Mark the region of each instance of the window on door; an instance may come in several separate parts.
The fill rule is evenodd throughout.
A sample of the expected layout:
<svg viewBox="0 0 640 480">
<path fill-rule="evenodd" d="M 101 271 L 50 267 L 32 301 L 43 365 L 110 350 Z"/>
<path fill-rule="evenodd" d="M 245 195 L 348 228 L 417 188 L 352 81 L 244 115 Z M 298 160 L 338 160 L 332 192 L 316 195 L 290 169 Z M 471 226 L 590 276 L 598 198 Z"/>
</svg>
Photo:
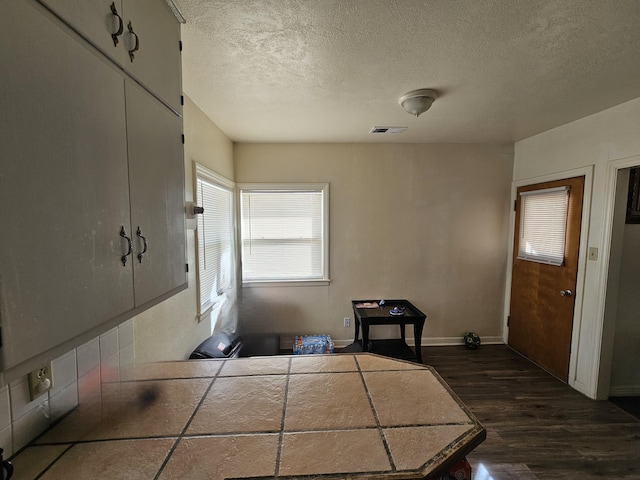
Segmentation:
<svg viewBox="0 0 640 480">
<path fill-rule="evenodd" d="M 520 192 L 520 221 L 518 259 L 533 261 L 555 265 L 563 265 L 564 259 L 569 188 L 561 187 Z"/>
<path fill-rule="evenodd" d="M 234 205 L 234 183 L 196 163 L 196 203 L 204 208 L 204 214 L 198 215 L 197 238 L 197 259 L 198 265 L 197 276 L 200 316 L 208 313 L 214 305 L 226 300 L 226 296 L 233 296 L 235 291 L 235 264 Z"/>
<path fill-rule="evenodd" d="M 304 184 L 296 185 L 253 184 L 239 186 L 240 198 L 242 277 L 243 284 L 263 284 L 267 282 L 328 282 L 328 184 Z"/>
</svg>

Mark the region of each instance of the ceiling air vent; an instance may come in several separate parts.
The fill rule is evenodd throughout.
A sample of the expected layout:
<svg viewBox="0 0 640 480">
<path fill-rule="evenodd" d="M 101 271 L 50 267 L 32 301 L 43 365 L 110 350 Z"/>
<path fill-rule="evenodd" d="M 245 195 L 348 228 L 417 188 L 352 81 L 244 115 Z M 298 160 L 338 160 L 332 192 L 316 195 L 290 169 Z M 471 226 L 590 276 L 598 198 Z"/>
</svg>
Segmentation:
<svg viewBox="0 0 640 480">
<path fill-rule="evenodd" d="M 369 133 L 380 134 L 384 134 L 401 133 L 405 131 L 409 127 L 403 126 L 373 126 Z"/>
</svg>

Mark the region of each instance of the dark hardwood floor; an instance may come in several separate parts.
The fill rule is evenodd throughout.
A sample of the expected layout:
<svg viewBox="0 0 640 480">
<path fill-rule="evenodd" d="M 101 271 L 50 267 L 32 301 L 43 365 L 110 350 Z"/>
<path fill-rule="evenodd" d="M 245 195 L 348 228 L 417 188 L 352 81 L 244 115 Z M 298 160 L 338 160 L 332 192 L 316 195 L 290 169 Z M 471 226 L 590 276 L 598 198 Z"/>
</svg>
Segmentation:
<svg viewBox="0 0 640 480">
<path fill-rule="evenodd" d="M 609 397 L 609 401 L 610 401 L 619 407 L 632 415 L 636 418 L 640 420 L 640 396 L 629 396 L 627 397 Z"/>
<path fill-rule="evenodd" d="M 587 398 L 503 345 L 487 345 L 473 351 L 464 347 L 426 347 L 422 349 L 423 363 L 433 366 L 483 424 L 487 431 L 487 439 L 467 457 L 472 466 L 474 480 L 587 479 L 640 479 L 640 421 L 609 401 L 595 401 Z"/>
</svg>

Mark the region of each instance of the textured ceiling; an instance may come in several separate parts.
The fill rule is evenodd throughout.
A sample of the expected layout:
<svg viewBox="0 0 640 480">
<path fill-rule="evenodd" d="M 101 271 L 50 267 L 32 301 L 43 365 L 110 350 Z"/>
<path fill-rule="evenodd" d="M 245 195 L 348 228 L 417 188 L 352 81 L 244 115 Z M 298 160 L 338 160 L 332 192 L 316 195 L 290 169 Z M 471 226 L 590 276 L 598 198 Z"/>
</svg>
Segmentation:
<svg viewBox="0 0 640 480">
<path fill-rule="evenodd" d="M 640 96 L 640 0 L 204 0 L 174 0 L 188 22 L 183 27 L 183 91 L 235 142 L 319 142 L 510 143 Z M 408 115 L 397 103 L 399 96 L 416 88 L 433 88 L 440 94 L 430 110 L 418 118 Z M 373 126 L 409 126 L 405 133 L 378 135 L 368 133 Z"/>
</svg>

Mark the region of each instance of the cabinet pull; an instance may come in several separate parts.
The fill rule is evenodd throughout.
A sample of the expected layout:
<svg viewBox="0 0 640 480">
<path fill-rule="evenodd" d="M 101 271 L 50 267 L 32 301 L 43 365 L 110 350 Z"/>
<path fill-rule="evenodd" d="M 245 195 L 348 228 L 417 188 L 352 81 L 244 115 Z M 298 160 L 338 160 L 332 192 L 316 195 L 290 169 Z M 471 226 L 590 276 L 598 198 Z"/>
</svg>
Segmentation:
<svg viewBox="0 0 640 480">
<path fill-rule="evenodd" d="M 139 39 L 137 35 L 134 31 L 132 26 L 131 21 L 129 21 L 127 27 L 131 35 L 135 36 L 135 43 L 132 49 L 128 50 L 130 61 L 133 62 L 135 56 L 134 54 L 139 48 Z"/>
<path fill-rule="evenodd" d="M 126 254 L 121 257 L 121 260 L 123 264 L 123 266 L 126 266 L 127 258 L 128 256 L 132 254 L 132 240 L 127 235 L 124 226 L 121 226 L 120 236 L 127 240 L 128 244 L 128 250 Z"/>
<path fill-rule="evenodd" d="M 143 248 L 142 252 L 138 253 L 137 257 L 139 261 L 139 263 L 142 263 L 143 255 L 147 252 L 148 244 L 145 236 L 143 236 L 140 228 L 138 225 L 137 231 L 136 233 L 138 237 L 142 239 L 143 243 Z"/>
<path fill-rule="evenodd" d="M 114 43 L 114 47 L 117 46 L 119 39 L 118 41 L 118 36 L 120 36 L 123 32 L 124 25 L 122 17 L 118 14 L 115 4 L 116 3 L 112 3 L 110 7 L 112 13 L 118 20 L 118 27 L 115 32 L 112 33 L 111 36 Z"/>
</svg>

